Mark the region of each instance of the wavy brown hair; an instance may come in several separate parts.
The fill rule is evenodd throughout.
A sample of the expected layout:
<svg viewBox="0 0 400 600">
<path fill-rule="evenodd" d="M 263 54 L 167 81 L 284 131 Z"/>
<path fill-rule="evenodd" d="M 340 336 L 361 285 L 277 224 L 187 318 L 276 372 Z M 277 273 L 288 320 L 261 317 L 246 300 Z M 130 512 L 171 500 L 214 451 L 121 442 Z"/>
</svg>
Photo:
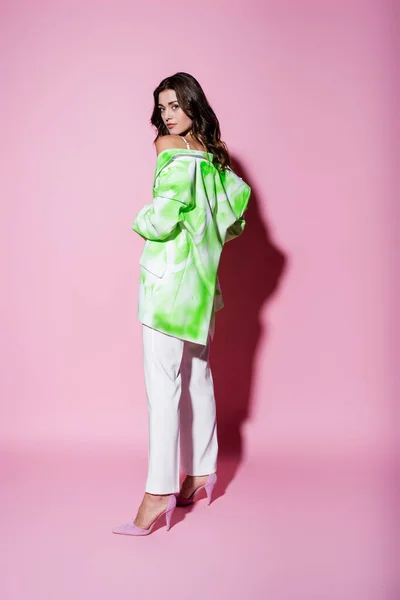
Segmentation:
<svg viewBox="0 0 400 600">
<path fill-rule="evenodd" d="M 205 147 L 207 151 L 213 154 L 213 163 L 219 170 L 224 170 L 228 167 L 232 168 L 230 156 L 227 146 L 220 138 L 220 128 L 218 120 L 205 95 L 198 81 L 190 74 L 183 72 L 179 72 L 162 80 L 153 93 L 154 99 L 154 106 L 150 121 L 157 130 L 157 135 L 154 142 L 163 135 L 169 135 L 169 131 L 162 119 L 159 104 L 159 93 L 168 89 L 173 89 L 176 93 L 178 103 L 184 112 L 193 122 L 191 130 L 193 138 Z"/>
</svg>

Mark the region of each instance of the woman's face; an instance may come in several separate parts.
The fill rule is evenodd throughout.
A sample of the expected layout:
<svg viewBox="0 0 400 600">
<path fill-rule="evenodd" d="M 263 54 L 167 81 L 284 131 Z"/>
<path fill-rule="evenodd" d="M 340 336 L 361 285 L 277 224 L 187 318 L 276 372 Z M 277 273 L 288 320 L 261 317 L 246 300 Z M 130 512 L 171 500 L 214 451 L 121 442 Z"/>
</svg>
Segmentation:
<svg viewBox="0 0 400 600">
<path fill-rule="evenodd" d="M 190 130 L 193 122 L 183 111 L 180 107 L 176 96 L 176 92 L 170 88 L 159 93 L 158 104 L 162 118 L 168 129 L 171 134 L 182 134 Z"/>
</svg>

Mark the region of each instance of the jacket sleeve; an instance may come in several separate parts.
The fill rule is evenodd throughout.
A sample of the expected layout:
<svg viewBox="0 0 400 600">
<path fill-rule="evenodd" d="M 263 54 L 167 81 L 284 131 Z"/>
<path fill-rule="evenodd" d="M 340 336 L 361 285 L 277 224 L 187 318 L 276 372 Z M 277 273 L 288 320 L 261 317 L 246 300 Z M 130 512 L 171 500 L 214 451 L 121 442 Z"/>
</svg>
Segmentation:
<svg viewBox="0 0 400 600">
<path fill-rule="evenodd" d="M 173 160 L 161 169 L 155 180 L 153 188 L 153 203 L 144 205 L 135 218 L 132 225 L 132 229 L 144 238 L 153 241 L 162 241 L 172 235 L 178 225 L 183 219 L 183 214 L 193 207 L 192 198 L 193 177 L 190 172 L 190 162 L 178 158 Z"/>
</svg>

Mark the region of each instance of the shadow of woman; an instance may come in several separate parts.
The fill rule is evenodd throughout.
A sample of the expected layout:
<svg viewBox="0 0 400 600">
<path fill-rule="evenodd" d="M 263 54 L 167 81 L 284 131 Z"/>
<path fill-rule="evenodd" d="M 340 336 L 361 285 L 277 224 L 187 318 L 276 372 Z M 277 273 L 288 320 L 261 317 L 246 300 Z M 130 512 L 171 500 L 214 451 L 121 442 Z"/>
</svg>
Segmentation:
<svg viewBox="0 0 400 600">
<path fill-rule="evenodd" d="M 217 410 L 217 420 L 219 451 L 217 496 L 223 495 L 226 488 L 234 476 L 243 457 L 243 440 L 242 427 L 250 416 L 252 393 L 254 361 L 261 338 L 265 341 L 268 332 L 263 329 L 261 322 L 261 310 L 276 290 L 284 271 L 287 260 L 283 252 L 274 245 L 260 214 L 258 196 L 244 170 L 238 162 L 232 158 L 232 169 L 252 187 L 248 208 L 245 214 L 246 226 L 240 237 L 227 243 L 222 254 L 218 274 L 224 300 L 224 308 L 217 312 L 215 336 L 212 344 L 210 358 L 214 382 Z"/>
</svg>

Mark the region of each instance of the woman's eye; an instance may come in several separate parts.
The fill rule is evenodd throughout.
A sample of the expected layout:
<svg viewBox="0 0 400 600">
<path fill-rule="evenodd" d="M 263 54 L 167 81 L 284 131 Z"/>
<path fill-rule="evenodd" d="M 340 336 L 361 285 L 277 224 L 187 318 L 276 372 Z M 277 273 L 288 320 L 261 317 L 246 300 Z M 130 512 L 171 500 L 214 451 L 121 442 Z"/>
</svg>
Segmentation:
<svg viewBox="0 0 400 600">
<path fill-rule="evenodd" d="M 172 105 L 172 108 L 179 108 L 179 105 Z M 160 107 L 160 112 L 163 112 L 165 109 L 166 108 Z"/>
</svg>

